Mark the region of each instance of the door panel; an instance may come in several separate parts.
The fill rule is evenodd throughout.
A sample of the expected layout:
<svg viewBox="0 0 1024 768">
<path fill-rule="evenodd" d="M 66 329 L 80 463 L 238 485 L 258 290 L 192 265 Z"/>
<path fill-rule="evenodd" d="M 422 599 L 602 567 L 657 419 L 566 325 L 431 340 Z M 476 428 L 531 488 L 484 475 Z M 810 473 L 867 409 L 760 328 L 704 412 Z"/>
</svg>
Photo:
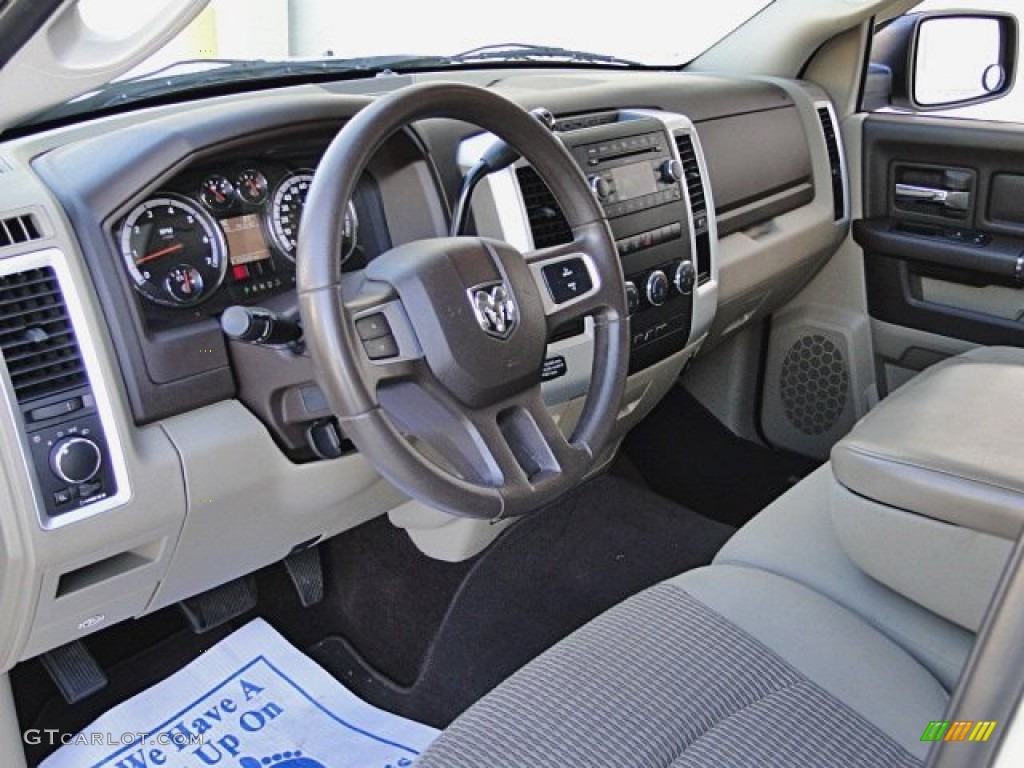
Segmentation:
<svg viewBox="0 0 1024 768">
<path fill-rule="evenodd" d="M 869 314 L 877 321 L 977 344 L 1024 346 L 1024 280 L 1024 126 L 906 115 L 874 114 L 864 122 L 864 219 L 854 223 L 854 237 L 864 250 Z"/>
</svg>

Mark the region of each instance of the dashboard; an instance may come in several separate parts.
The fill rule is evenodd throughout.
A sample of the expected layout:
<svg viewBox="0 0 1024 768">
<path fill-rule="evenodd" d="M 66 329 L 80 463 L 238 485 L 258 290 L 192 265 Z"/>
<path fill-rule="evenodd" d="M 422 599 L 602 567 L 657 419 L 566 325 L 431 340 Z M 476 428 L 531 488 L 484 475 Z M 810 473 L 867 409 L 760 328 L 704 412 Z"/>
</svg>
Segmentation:
<svg viewBox="0 0 1024 768">
<path fill-rule="evenodd" d="M 260 346 L 225 337 L 219 319 L 228 307 L 244 306 L 296 319 L 295 246 L 305 193 L 327 146 L 344 123 L 380 94 L 432 76 L 422 75 L 289 88 L 203 100 L 186 109 L 160 107 L 0 143 L 0 218 L 25 235 L 0 246 L 0 290 L 44 284 L 65 335 L 54 347 L 45 389 L 36 389 L 34 360 L 17 370 L 13 348 L 6 345 L 0 423 L 6 480 L 0 493 L 4 530 L 17 531 L 20 551 L 1 555 L 33 564 L 19 578 L 0 581 L 0 605 L 12 629 L 0 632 L 0 663 L 10 665 L 122 619 L 146 614 L 281 559 L 297 549 L 403 507 L 409 500 L 380 477 L 343 437 L 318 386 L 312 362 L 303 349 Z M 631 313 L 630 371 L 615 431 L 618 440 L 654 408 L 690 361 L 781 306 L 809 281 L 841 243 L 850 227 L 846 175 L 834 113 L 823 92 L 802 82 L 663 73 L 499 71 L 459 72 L 459 79 L 494 88 L 527 108 L 544 107 L 605 212 L 620 254 Z M 429 120 L 398 132 L 378 147 L 345 211 L 345 229 L 333 258 L 352 281 L 379 255 L 408 242 L 446 236 L 463 176 L 493 143 L 493 137 L 456 120 Z M 523 161 L 484 178 L 471 201 L 471 230 L 529 252 L 566 237 L 558 202 Z M 540 378 L 545 401 L 563 430 L 570 431 L 581 411 L 594 357 L 592 325 L 585 322 L 552 334 Z M 570 273 L 558 290 L 575 290 Z"/>
</svg>

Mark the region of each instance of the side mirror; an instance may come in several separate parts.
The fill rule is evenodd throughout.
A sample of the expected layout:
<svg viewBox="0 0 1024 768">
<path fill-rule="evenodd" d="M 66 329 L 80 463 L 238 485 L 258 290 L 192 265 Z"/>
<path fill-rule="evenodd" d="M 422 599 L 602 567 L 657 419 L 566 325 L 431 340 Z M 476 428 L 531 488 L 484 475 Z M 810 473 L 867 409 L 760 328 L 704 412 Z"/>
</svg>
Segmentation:
<svg viewBox="0 0 1024 768">
<path fill-rule="evenodd" d="M 875 72 L 887 72 L 891 78 L 891 88 L 887 96 L 872 88 L 866 95 L 866 110 L 888 105 L 919 112 L 934 111 L 982 103 L 1000 98 L 1012 88 L 1016 72 L 1018 44 L 1018 27 L 1016 17 L 1011 14 L 962 12 L 956 11 L 905 15 L 885 24 L 876 31 L 872 46 L 871 69 Z"/>
</svg>

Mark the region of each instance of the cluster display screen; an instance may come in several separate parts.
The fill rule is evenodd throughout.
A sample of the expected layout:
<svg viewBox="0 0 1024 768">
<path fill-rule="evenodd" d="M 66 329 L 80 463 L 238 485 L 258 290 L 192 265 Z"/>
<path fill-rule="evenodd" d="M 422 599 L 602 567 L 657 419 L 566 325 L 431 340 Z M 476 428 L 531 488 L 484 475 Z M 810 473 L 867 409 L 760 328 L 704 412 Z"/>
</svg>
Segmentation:
<svg viewBox="0 0 1024 768">
<path fill-rule="evenodd" d="M 270 252 L 268 244 L 264 235 L 260 217 L 256 214 L 247 214 L 231 218 L 222 219 L 220 223 L 225 233 L 231 265 L 236 266 L 262 261 L 270 258 Z"/>
</svg>

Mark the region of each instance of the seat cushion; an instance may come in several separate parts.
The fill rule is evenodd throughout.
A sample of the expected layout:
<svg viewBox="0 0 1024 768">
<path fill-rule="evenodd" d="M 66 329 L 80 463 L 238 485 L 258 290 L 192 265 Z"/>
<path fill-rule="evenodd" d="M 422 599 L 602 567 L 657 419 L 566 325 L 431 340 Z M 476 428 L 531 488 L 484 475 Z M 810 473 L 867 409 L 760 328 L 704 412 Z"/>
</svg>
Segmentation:
<svg viewBox="0 0 1024 768">
<path fill-rule="evenodd" d="M 467 768 L 487 765 L 537 768 L 572 765 L 605 766 L 612 768 L 717 765 L 839 766 L 846 768 L 919 765 L 926 751 L 919 739 L 929 721 L 941 718 L 948 697 L 940 684 L 910 656 L 858 618 L 809 589 L 787 579 L 752 568 L 718 565 L 690 572 L 645 591 L 604 614 L 520 670 L 458 718 L 416 764 L 422 768 Z"/>
</svg>

